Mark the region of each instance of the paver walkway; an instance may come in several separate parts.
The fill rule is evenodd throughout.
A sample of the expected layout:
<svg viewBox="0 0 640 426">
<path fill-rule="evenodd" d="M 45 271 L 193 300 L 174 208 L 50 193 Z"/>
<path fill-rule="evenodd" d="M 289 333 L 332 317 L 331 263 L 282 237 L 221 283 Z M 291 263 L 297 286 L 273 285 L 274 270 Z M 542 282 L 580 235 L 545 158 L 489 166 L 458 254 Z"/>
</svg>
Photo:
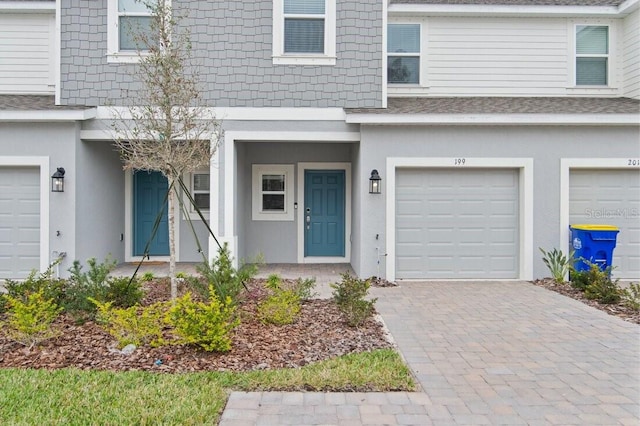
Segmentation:
<svg viewBox="0 0 640 426">
<path fill-rule="evenodd" d="M 639 425 L 640 418 L 640 327 L 611 316 L 571 299 L 524 282 L 482 282 L 468 283 L 403 283 L 399 288 L 377 288 L 372 291 L 378 298 L 377 307 L 402 353 L 421 385 L 422 393 L 251 393 L 237 392 L 232 394 L 221 420 L 221 425 L 348 425 L 515 424 L 569 424 L 592 425 L 619 424 Z"/>
</svg>

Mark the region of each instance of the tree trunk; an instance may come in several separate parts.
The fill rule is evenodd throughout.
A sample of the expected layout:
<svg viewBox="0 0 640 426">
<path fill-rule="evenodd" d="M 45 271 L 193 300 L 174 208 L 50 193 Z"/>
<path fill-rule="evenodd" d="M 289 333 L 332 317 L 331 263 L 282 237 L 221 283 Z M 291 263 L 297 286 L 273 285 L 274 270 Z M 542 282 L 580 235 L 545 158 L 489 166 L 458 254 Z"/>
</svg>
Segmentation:
<svg viewBox="0 0 640 426">
<path fill-rule="evenodd" d="M 176 259 L 175 252 L 176 254 L 175 229 L 175 206 L 177 202 L 176 189 L 174 185 L 175 181 L 174 177 L 169 177 L 168 180 L 170 191 L 168 198 L 168 222 L 169 244 L 170 253 L 169 264 L 169 274 L 170 282 L 171 300 L 177 299 L 177 282 L 175 270 L 176 268 Z"/>
</svg>

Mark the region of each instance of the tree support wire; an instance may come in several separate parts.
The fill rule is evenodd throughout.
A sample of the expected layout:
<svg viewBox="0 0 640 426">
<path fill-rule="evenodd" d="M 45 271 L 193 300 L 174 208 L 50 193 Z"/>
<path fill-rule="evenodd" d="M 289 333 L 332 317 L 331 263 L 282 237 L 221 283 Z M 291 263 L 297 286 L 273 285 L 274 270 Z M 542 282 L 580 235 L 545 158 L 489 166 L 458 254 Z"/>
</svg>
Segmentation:
<svg viewBox="0 0 640 426">
<path fill-rule="evenodd" d="M 145 246 L 142 258 L 138 264 L 129 282 L 129 286 L 137 274 L 145 259 L 150 259 L 149 252 L 151 243 L 156 235 L 165 212 L 165 206 L 167 203 L 170 192 L 175 189 L 172 184 L 168 189 L 165 195 L 162 206 L 155 219 L 151 234 Z M 221 250 L 222 246 L 212 230 L 207 220 L 196 203 L 188 188 L 185 184 L 181 176 L 177 180 L 184 195 L 186 195 L 191 205 L 207 229 L 209 233 L 216 243 Z M 181 197 L 177 197 L 180 205 L 180 209 L 183 213 L 189 224 L 191 230 L 195 239 L 198 251 L 202 256 L 204 262 L 208 262 L 203 250 L 187 208 Z"/>
</svg>

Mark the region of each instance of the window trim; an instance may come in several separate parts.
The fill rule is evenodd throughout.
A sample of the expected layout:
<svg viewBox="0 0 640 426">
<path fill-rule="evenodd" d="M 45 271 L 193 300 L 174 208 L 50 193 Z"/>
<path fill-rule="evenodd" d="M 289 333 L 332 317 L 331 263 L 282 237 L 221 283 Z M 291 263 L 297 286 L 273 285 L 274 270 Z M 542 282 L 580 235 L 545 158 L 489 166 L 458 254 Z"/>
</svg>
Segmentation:
<svg viewBox="0 0 640 426">
<path fill-rule="evenodd" d="M 278 164 L 252 164 L 252 186 L 251 190 L 252 198 L 252 221 L 294 221 L 294 165 Z M 266 212 L 262 210 L 262 176 L 272 174 L 285 175 L 285 189 L 284 194 L 285 198 L 284 205 L 285 208 L 283 212 Z"/>
<path fill-rule="evenodd" d="M 211 176 L 210 171 L 207 167 L 207 169 L 202 169 L 189 173 L 183 173 L 183 182 L 188 182 L 188 187 L 192 197 L 193 197 L 196 192 L 194 186 L 194 175 L 198 174 L 207 175 L 210 183 L 210 187 L 208 191 L 197 191 L 201 194 L 206 193 L 210 198 L 211 190 Z M 188 206 L 187 212 L 188 216 L 191 220 L 202 220 L 198 214 L 186 195 L 183 192 L 182 197 L 183 203 Z M 201 209 L 201 211 L 206 218 L 211 209 Z"/>
<path fill-rule="evenodd" d="M 618 95 L 619 90 L 618 85 L 620 80 L 619 75 L 620 71 L 618 63 L 618 26 L 616 20 L 606 19 L 573 19 L 568 21 L 568 64 L 567 93 L 574 95 L 600 95 L 605 96 L 614 95 Z M 608 42 L 607 85 L 576 85 L 577 71 L 576 67 L 577 59 L 576 51 L 577 47 L 577 26 L 608 26 Z M 589 56 L 596 57 L 593 55 L 584 55 L 583 57 Z"/>
<path fill-rule="evenodd" d="M 394 25 L 417 25 L 419 30 L 418 39 L 420 45 L 417 52 L 388 52 L 388 46 L 385 47 L 387 58 L 387 70 L 388 68 L 389 57 L 418 57 L 418 62 L 419 70 L 417 83 L 388 83 L 389 76 L 387 71 L 387 84 L 391 87 L 420 87 L 422 82 L 422 71 L 423 67 L 422 58 L 422 51 L 424 42 L 423 37 L 423 25 L 419 22 L 387 22 L 387 41 L 389 36 L 389 26 Z"/>
<path fill-rule="evenodd" d="M 574 24 L 574 31 L 573 55 L 574 65 L 574 85 L 577 87 L 609 87 L 610 78 L 611 52 L 611 25 L 603 25 L 597 24 L 593 25 L 589 24 Z M 578 27 L 607 27 L 607 54 L 579 54 L 577 51 L 577 37 Z M 602 85 L 586 85 L 577 83 L 577 63 L 579 58 L 606 58 L 606 83 Z"/>
<path fill-rule="evenodd" d="M 419 66 L 419 84 L 388 83 L 388 74 L 384 83 L 390 96 L 413 96 L 429 93 L 428 72 L 428 64 L 426 60 L 428 36 L 428 19 L 422 18 L 389 18 L 384 29 L 388 39 L 388 25 L 413 25 L 418 24 L 420 27 L 420 33 Z M 389 54 L 386 40 L 384 48 L 384 67 L 387 68 L 388 64 L 388 56 L 394 56 Z"/>
<path fill-rule="evenodd" d="M 121 51 L 119 45 L 119 20 L 120 16 L 151 16 L 151 13 L 125 13 L 121 14 L 118 9 L 119 0 L 108 0 L 107 21 L 107 63 L 137 63 L 145 53 L 133 50 L 134 51 Z M 172 0 L 165 0 L 169 2 Z"/>
<path fill-rule="evenodd" d="M 284 53 L 284 22 L 285 18 L 284 9 L 284 0 L 273 0 L 273 43 L 272 60 L 274 65 L 336 65 L 336 0 L 325 0 L 325 8 L 324 21 L 325 26 L 324 39 L 324 53 Z"/>
</svg>

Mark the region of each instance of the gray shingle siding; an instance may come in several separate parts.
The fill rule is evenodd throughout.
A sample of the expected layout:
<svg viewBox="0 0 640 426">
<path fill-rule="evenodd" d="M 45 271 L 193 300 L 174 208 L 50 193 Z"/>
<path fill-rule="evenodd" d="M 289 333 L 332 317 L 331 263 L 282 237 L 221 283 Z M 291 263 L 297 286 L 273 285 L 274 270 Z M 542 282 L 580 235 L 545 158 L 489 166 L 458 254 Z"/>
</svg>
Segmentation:
<svg viewBox="0 0 640 426">
<path fill-rule="evenodd" d="M 195 60 L 199 67 L 204 90 L 204 98 L 209 105 L 221 107 L 380 107 L 382 103 L 382 0 L 337 1 L 337 21 L 336 44 L 337 62 L 335 66 L 277 65 L 272 64 L 272 0 L 214 1 L 173 0 L 174 7 L 189 7 L 189 16 L 183 23 L 191 29 Z M 66 0 L 62 6 L 62 18 L 61 99 L 63 104 L 86 105 L 120 104 L 119 100 L 127 90 L 136 89 L 131 77 L 134 64 L 107 64 L 107 1 Z"/>
</svg>

